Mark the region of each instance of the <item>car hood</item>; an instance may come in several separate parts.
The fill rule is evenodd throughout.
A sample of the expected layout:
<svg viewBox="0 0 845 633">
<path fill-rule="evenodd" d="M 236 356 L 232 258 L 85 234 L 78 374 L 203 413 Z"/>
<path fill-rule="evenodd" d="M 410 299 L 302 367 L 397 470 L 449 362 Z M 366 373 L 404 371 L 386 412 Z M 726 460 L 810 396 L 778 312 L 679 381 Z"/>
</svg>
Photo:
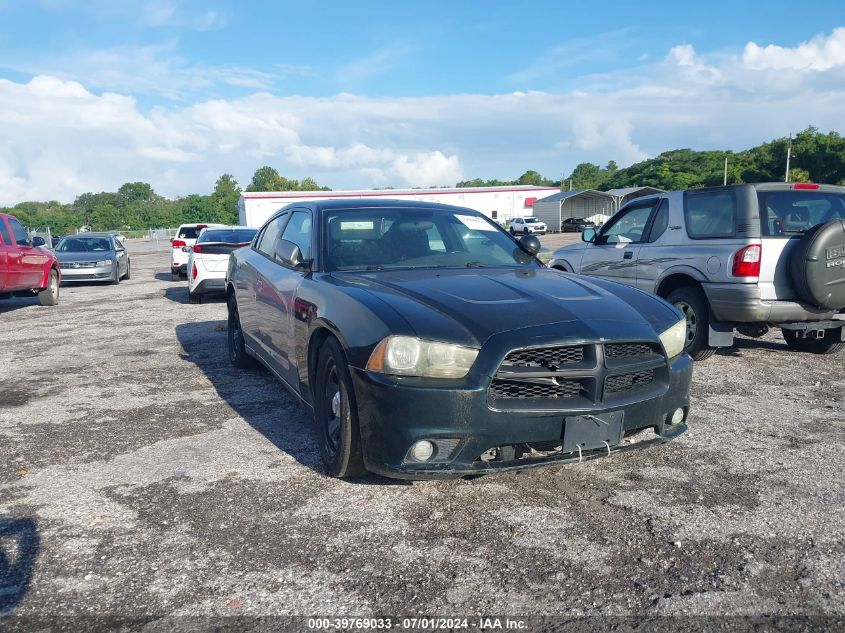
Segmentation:
<svg viewBox="0 0 845 633">
<path fill-rule="evenodd" d="M 505 332 L 555 324 L 561 337 L 584 340 L 652 338 L 678 320 L 678 314 L 670 305 L 657 298 L 617 283 L 577 276 L 546 269 L 495 269 L 384 271 L 369 273 L 331 273 L 340 283 L 362 287 L 402 316 L 417 336 L 480 346 L 491 336 Z"/>
<path fill-rule="evenodd" d="M 72 262 L 77 261 L 79 262 L 96 261 L 115 258 L 115 251 L 98 251 L 96 252 L 56 252 L 55 254 L 60 262 Z"/>
</svg>

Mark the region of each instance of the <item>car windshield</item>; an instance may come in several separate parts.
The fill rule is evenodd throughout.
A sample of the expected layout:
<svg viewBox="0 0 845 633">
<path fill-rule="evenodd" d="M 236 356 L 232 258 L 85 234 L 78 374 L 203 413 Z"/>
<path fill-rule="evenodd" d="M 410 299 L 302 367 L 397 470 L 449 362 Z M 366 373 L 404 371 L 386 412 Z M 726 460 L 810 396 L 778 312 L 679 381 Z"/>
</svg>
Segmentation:
<svg viewBox="0 0 845 633">
<path fill-rule="evenodd" d="M 497 225 L 477 213 L 425 208 L 368 208 L 323 213 L 324 265 L 326 271 L 399 269 L 408 268 L 512 267 L 537 267 L 540 263 L 521 249 L 508 234 Z"/>
<path fill-rule="evenodd" d="M 207 229 L 201 233 L 197 243 L 214 243 L 237 244 L 245 244 L 251 241 L 258 229 L 245 228 L 241 229 Z"/>
<path fill-rule="evenodd" d="M 66 237 L 59 242 L 55 249 L 56 252 L 65 253 L 102 252 L 114 250 L 110 238 L 100 237 Z"/>
<path fill-rule="evenodd" d="M 528 218 L 524 218 L 524 222 L 527 223 L 539 223 L 539 219 L 536 217 L 526 217 Z"/>
<path fill-rule="evenodd" d="M 762 234 L 766 236 L 782 236 L 799 235 L 816 225 L 836 219 L 845 219 L 845 195 L 813 191 L 772 191 L 758 193 Z"/>
</svg>

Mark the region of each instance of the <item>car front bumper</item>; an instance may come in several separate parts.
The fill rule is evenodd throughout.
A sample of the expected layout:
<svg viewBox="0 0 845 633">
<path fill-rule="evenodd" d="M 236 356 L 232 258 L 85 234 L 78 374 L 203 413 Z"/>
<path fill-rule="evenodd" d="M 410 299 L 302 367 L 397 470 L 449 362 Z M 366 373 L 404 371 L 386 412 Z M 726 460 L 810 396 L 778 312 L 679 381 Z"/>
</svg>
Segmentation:
<svg viewBox="0 0 845 633">
<path fill-rule="evenodd" d="M 390 477 L 409 479 L 429 479 L 478 475 L 498 471 L 519 470 L 547 465 L 582 461 L 642 448 L 674 439 L 687 430 L 686 422 L 689 410 L 689 392 L 693 361 L 685 354 L 669 363 L 667 387 L 658 395 L 650 393 L 648 398 L 615 405 L 598 405 L 590 411 L 558 409 L 551 411 L 515 410 L 503 411 L 492 409 L 488 402 L 487 383 L 476 388 L 463 388 L 407 386 L 387 377 L 360 369 L 351 368 L 356 397 L 365 462 L 369 470 Z M 509 460 L 483 461 L 481 455 L 492 448 L 560 443 L 573 416 L 604 415 L 621 411 L 623 438 L 650 429 L 655 432 L 651 439 L 627 444 L 624 438 L 619 444 L 575 452 L 560 452 Z M 423 439 L 454 444 L 454 448 L 444 461 L 418 462 L 408 457 L 413 442 Z M 684 409 L 684 420 L 671 425 L 666 419 L 677 409 Z"/>
<path fill-rule="evenodd" d="M 761 299 L 760 288 L 755 284 L 729 284 L 703 283 L 702 287 L 706 295 L 714 316 L 721 321 L 739 323 L 781 323 L 785 322 L 826 320 L 832 318 L 836 311 L 820 309 L 805 303 L 794 301 L 771 301 Z"/>
<path fill-rule="evenodd" d="M 61 267 L 61 282 L 88 281 L 106 281 L 113 280 L 114 276 L 114 265 L 89 268 L 71 268 Z"/>
</svg>

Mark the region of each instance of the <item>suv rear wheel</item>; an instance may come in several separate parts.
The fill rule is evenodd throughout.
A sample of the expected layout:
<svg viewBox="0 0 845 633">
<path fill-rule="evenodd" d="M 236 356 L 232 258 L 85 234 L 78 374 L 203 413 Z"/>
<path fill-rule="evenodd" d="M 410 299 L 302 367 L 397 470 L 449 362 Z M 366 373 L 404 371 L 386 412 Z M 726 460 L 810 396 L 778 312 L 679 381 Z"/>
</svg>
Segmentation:
<svg viewBox="0 0 845 633">
<path fill-rule="evenodd" d="M 684 350 L 696 361 L 701 361 L 711 357 L 715 352 L 715 348 L 708 345 L 709 331 L 709 308 L 703 293 L 700 289 L 692 286 L 685 286 L 671 292 L 665 299 L 671 303 L 683 313 L 687 322 L 687 337 Z"/>
<path fill-rule="evenodd" d="M 831 354 L 839 352 L 845 349 L 845 342 L 828 336 L 821 339 L 816 339 L 799 337 L 797 331 L 784 329 L 781 330 L 785 341 L 790 348 L 797 351 L 808 352 L 818 354 Z"/>
</svg>

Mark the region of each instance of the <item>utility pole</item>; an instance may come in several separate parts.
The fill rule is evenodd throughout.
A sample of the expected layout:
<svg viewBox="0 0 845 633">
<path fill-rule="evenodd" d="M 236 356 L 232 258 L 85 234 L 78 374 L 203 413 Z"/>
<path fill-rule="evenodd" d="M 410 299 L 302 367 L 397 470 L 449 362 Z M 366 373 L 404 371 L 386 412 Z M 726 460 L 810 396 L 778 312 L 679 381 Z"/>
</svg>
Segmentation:
<svg viewBox="0 0 845 633">
<path fill-rule="evenodd" d="M 791 132 L 790 132 L 788 144 L 786 163 L 786 167 L 785 178 L 784 182 L 788 183 L 789 181 L 790 162 L 791 154 Z"/>
<path fill-rule="evenodd" d="M 726 186 L 727 184 L 727 176 L 728 158 L 726 154 L 724 164 L 724 176 L 723 185 Z"/>
</svg>

